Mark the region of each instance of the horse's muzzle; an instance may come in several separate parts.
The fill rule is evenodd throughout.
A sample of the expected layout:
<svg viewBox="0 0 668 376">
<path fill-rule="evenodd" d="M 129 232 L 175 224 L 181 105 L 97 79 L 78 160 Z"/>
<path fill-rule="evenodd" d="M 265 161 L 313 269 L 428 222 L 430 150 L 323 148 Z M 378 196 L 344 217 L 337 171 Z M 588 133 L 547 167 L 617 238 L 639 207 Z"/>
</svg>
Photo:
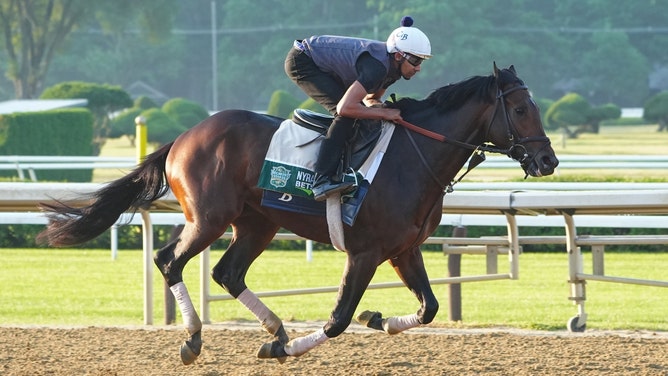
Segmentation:
<svg viewBox="0 0 668 376">
<path fill-rule="evenodd" d="M 538 177 L 547 176 L 553 174 L 555 170 L 559 163 L 559 161 L 552 151 L 552 153 L 542 150 L 529 160 L 527 164 L 521 164 L 525 172 L 529 175 L 534 177 Z M 551 151 L 551 148 L 548 149 Z"/>
</svg>

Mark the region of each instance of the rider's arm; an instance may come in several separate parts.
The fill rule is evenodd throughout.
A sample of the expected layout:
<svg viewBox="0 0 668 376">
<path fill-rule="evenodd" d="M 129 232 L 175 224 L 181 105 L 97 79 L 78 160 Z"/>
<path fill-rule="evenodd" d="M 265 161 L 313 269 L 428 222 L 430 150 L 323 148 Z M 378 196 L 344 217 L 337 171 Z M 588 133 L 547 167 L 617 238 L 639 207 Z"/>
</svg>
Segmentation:
<svg viewBox="0 0 668 376">
<path fill-rule="evenodd" d="M 369 107 L 374 106 L 378 106 L 383 104 L 382 97 L 384 96 L 385 90 L 386 89 L 380 89 L 373 93 L 367 94 L 363 101 L 365 105 Z"/>
<path fill-rule="evenodd" d="M 382 86 L 387 74 L 385 66 L 379 61 L 374 58 L 368 53 L 364 53 L 359 58 L 356 64 L 358 79 L 349 87 L 337 106 L 337 113 L 342 116 L 353 118 L 374 119 L 381 119 L 393 121 L 400 120 L 401 118 L 399 110 L 382 108 L 375 105 L 382 104 L 382 97 L 386 90 Z"/>
<path fill-rule="evenodd" d="M 355 81 L 348 89 L 337 105 L 337 113 L 342 116 L 351 118 L 366 119 L 379 119 L 393 121 L 400 120 L 401 118 L 400 111 L 397 109 L 393 109 L 377 107 L 368 107 L 363 103 L 369 94 L 359 81 Z"/>
</svg>

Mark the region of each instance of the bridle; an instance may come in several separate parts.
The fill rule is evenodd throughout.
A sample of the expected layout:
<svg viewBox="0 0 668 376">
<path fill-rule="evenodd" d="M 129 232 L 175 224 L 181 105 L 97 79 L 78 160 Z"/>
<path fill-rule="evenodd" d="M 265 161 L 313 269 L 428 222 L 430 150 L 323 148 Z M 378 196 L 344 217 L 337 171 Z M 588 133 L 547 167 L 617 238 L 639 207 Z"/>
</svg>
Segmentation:
<svg viewBox="0 0 668 376">
<path fill-rule="evenodd" d="M 397 124 L 403 126 L 412 144 L 418 155 L 432 177 L 446 193 L 452 192 L 455 184 L 462 180 L 465 175 L 474 168 L 485 160 L 485 152 L 504 154 L 514 160 L 518 161 L 525 172 L 525 179 L 528 175 L 527 169 L 539 153 L 535 153 L 531 159 L 524 144 L 531 142 L 543 142 L 544 144 L 541 150 L 550 145 L 549 137 L 541 136 L 520 137 L 520 136 L 509 115 L 505 101 L 505 96 L 519 90 L 529 90 L 526 85 L 522 84 L 510 88 L 504 91 L 498 88 L 496 98 L 494 111 L 487 128 L 486 134 L 484 139 L 486 139 L 498 114 L 499 106 L 503 112 L 506 123 L 507 138 L 511 142 L 511 146 L 506 149 L 497 147 L 491 144 L 483 142 L 482 144 L 476 145 L 448 138 L 440 134 L 414 125 L 404 120 L 397 121 Z M 441 142 L 449 143 L 463 148 L 470 149 L 474 151 L 466 171 L 457 179 L 446 185 L 441 182 L 429 165 L 416 143 L 410 131 L 418 133 Z"/>
</svg>

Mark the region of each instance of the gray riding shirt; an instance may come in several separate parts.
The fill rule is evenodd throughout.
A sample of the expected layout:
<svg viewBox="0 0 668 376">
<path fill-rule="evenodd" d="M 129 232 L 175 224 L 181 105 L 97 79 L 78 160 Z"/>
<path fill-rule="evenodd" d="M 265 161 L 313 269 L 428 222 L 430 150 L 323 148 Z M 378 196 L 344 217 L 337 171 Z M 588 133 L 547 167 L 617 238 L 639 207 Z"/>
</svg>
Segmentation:
<svg viewBox="0 0 668 376">
<path fill-rule="evenodd" d="M 325 35 L 321 36 L 313 36 L 301 42 L 306 53 L 322 71 L 333 74 L 341 80 L 343 84 L 347 87 L 357 80 L 358 76 L 358 72 L 356 68 L 356 63 L 361 54 L 368 52 L 372 57 L 381 62 L 389 74 L 390 65 L 389 56 L 387 52 L 385 43 L 367 39 Z"/>
</svg>

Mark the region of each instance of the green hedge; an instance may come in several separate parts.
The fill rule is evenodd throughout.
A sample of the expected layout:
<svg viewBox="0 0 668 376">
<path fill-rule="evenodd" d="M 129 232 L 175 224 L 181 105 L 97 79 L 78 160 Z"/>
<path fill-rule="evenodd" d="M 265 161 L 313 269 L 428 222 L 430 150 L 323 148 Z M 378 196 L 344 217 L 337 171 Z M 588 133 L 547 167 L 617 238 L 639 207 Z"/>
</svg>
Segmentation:
<svg viewBox="0 0 668 376">
<path fill-rule="evenodd" d="M 91 156 L 93 151 L 93 126 L 94 118 L 89 110 L 80 108 L 27 113 L 17 113 L 0 116 L 0 155 L 39 156 Z M 92 170 L 44 170 L 36 171 L 37 176 L 40 181 L 57 181 L 88 182 L 92 181 Z M 0 176 L 7 177 L 16 177 L 16 171 L 0 171 Z"/>
</svg>

